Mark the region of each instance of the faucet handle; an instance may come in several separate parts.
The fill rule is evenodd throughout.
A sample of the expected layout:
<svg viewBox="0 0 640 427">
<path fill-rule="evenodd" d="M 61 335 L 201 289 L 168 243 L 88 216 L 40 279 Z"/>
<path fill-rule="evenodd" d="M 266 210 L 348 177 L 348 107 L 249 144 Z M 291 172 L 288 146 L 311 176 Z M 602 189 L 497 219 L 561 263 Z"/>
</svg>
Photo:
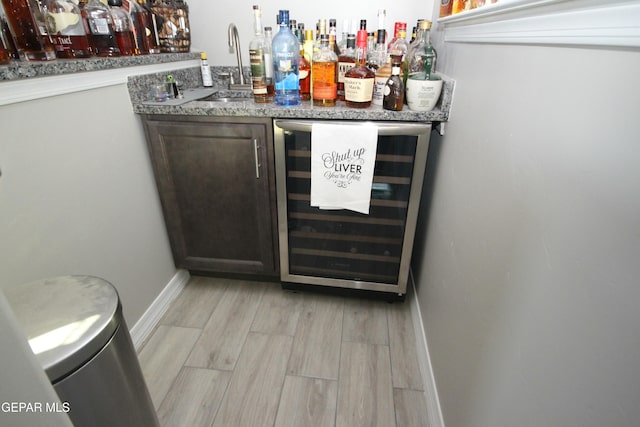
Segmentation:
<svg viewBox="0 0 640 427">
<path fill-rule="evenodd" d="M 234 85 L 234 77 L 232 72 L 221 72 L 217 74 L 218 77 L 225 78 L 229 78 L 229 85 L 230 87 L 233 83 Z"/>
</svg>

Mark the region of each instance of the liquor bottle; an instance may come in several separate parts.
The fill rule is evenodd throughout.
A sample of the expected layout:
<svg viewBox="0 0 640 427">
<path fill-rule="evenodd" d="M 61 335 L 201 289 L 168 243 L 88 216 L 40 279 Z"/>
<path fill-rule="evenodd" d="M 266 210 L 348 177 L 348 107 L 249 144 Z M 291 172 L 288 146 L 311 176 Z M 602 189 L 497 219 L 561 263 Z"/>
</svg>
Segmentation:
<svg viewBox="0 0 640 427">
<path fill-rule="evenodd" d="M 81 12 L 77 5 L 68 0 L 49 0 L 44 3 L 47 27 L 55 47 L 57 58 L 82 58 L 91 57 L 93 53 L 86 34 Z"/>
<path fill-rule="evenodd" d="M 400 77 L 402 58 L 400 55 L 392 55 L 391 58 L 392 68 L 392 72 L 385 85 L 383 103 L 383 107 L 385 110 L 400 111 L 402 110 L 404 101 L 404 85 L 401 75 Z"/>
<path fill-rule="evenodd" d="M 388 54 L 402 54 L 403 60 L 408 50 L 409 45 L 406 39 L 406 22 L 396 22 L 395 27 L 396 28 L 395 32 L 394 37 L 389 44 L 388 49 Z"/>
<path fill-rule="evenodd" d="M 299 80 L 300 92 L 301 100 L 306 101 L 311 100 L 311 85 L 312 81 L 311 76 L 311 63 L 305 58 L 304 53 L 303 45 L 300 43 L 300 50 L 299 73 Z"/>
<path fill-rule="evenodd" d="M 321 37 L 322 34 L 327 34 L 326 19 L 320 19 L 318 20 L 317 29 L 316 40 L 318 44 L 319 45 L 320 45 Z"/>
<path fill-rule="evenodd" d="M 347 46 L 347 39 L 349 31 L 349 20 L 345 19 L 343 21 L 342 36 L 339 42 L 338 43 L 338 48 L 340 52 L 340 54 L 344 54 L 346 50 Z"/>
<path fill-rule="evenodd" d="M 453 0 L 441 0 L 439 16 L 441 18 L 451 15 L 452 13 Z"/>
<path fill-rule="evenodd" d="M 367 54 L 367 67 L 375 71 L 387 62 L 386 47 L 386 32 L 385 27 L 386 9 L 379 9 L 377 14 L 378 18 L 378 30 L 375 34 L 375 38 L 372 42 L 370 39 Z"/>
<path fill-rule="evenodd" d="M 321 41 L 320 50 L 314 53 L 312 61 L 312 70 L 311 74 L 312 82 L 312 97 L 314 106 L 335 106 L 337 98 L 337 67 L 338 59 L 334 52 L 329 48 L 329 38 L 328 34 L 321 34 Z"/>
<path fill-rule="evenodd" d="M 0 5 L 0 64 L 8 64 L 12 58 L 12 54 L 11 49 L 6 41 L 4 30 L 5 21 L 4 16 L 3 9 Z"/>
<path fill-rule="evenodd" d="M 19 54 L 9 27 L 3 8 L 0 3 L 0 23 L 2 27 L 0 33 L 0 38 L 2 38 L 5 48 L 8 52 L 11 59 L 18 60 L 19 58 Z"/>
<path fill-rule="evenodd" d="M 2 0 L 3 7 L 7 15 L 7 20 L 17 48 L 20 58 L 32 61 L 44 61 L 53 60 L 56 58 L 54 46 L 50 39 L 47 31 L 43 14 L 36 0 Z"/>
<path fill-rule="evenodd" d="M 0 64 L 8 64 L 11 58 L 11 55 L 9 51 L 5 46 L 3 41 L 1 37 L 0 40 Z"/>
<path fill-rule="evenodd" d="M 356 47 L 357 45 L 356 61 L 356 65 L 345 73 L 344 83 L 345 85 L 345 99 L 347 107 L 356 108 L 368 108 L 371 104 L 372 99 L 375 74 L 365 66 L 366 57 L 367 35 L 366 30 L 360 30 L 357 36 Z"/>
<path fill-rule="evenodd" d="M 452 14 L 456 14 L 465 11 L 465 9 L 466 1 L 462 0 L 453 0 L 452 10 Z"/>
<path fill-rule="evenodd" d="M 313 30 L 305 30 L 305 39 L 303 45 L 303 49 L 305 58 L 311 63 L 313 58 L 315 41 L 314 40 Z"/>
<path fill-rule="evenodd" d="M 394 28 L 392 37 L 389 41 L 387 45 L 387 50 L 389 50 L 393 42 L 395 42 L 398 36 L 399 30 L 401 23 L 402 22 L 395 22 L 394 24 Z"/>
<path fill-rule="evenodd" d="M 376 57 L 375 55 L 376 64 L 372 63 L 368 68 L 375 69 L 375 73 L 373 94 L 372 103 L 375 105 L 383 105 L 384 90 L 386 82 L 391 75 L 391 66 L 384 41 L 387 32 L 383 29 L 379 29 L 378 32 L 378 42 L 376 46 Z"/>
<path fill-rule="evenodd" d="M 391 41 L 388 47 L 388 55 L 401 55 L 403 59 L 401 70 L 401 75 L 404 76 L 405 74 L 405 59 L 409 48 L 409 44 L 406 39 L 406 22 L 396 22 L 395 27 L 395 36 Z"/>
<path fill-rule="evenodd" d="M 425 52 L 422 59 L 423 68 L 422 69 L 424 76 L 426 80 L 431 80 L 431 75 L 435 70 L 435 51 L 431 45 L 426 45 Z"/>
<path fill-rule="evenodd" d="M 378 27 L 377 25 L 378 31 L 381 29 L 385 29 L 386 10 L 384 9 L 379 9 L 377 13 L 378 21 Z"/>
<path fill-rule="evenodd" d="M 279 10 L 280 27 L 279 31 L 275 36 L 272 43 L 273 63 L 274 61 L 275 104 L 283 106 L 290 106 L 299 105 L 301 101 L 299 90 L 299 73 L 298 69 L 300 48 L 298 40 L 289 28 L 289 10 Z"/>
<path fill-rule="evenodd" d="M 273 95 L 269 94 L 267 89 L 266 68 L 266 61 L 264 53 L 266 41 L 264 35 L 261 23 L 261 10 L 259 5 L 253 5 L 254 37 L 249 44 L 250 65 L 252 86 L 255 103 L 267 103 L 273 101 Z"/>
<path fill-rule="evenodd" d="M 137 48 L 133 28 L 133 24 L 128 13 L 122 8 L 122 0 L 108 0 L 108 2 L 113 20 L 115 38 L 120 50 L 121 55 L 128 56 L 137 54 Z"/>
<path fill-rule="evenodd" d="M 299 23 L 298 22 L 297 27 L 295 34 L 299 41 L 301 45 L 304 43 L 305 37 L 305 27 L 304 23 Z"/>
<path fill-rule="evenodd" d="M 267 92 L 268 96 L 272 101 L 274 97 L 274 67 L 272 51 L 272 27 L 268 26 L 264 26 L 264 35 L 265 39 L 264 48 L 265 74 L 266 81 L 267 87 Z"/>
<path fill-rule="evenodd" d="M 202 81 L 204 87 L 209 87 L 213 86 L 213 81 L 211 73 L 211 69 L 208 62 L 206 52 L 201 52 L 201 65 L 200 63 Z"/>
<path fill-rule="evenodd" d="M 337 36 L 336 19 L 330 19 L 329 22 L 329 32 L 328 30 L 329 38 L 329 46 L 336 54 L 338 57 L 340 54 L 340 50 L 337 43 Z"/>
<path fill-rule="evenodd" d="M 377 70 L 388 62 L 388 58 L 385 41 L 386 35 L 386 31 L 383 29 L 379 29 L 377 33 L 377 39 L 373 51 L 367 53 L 367 67 L 376 72 Z"/>
<path fill-rule="evenodd" d="M 404 61 L 405 63 L 405 67 L 403 79 L 405 83 L 409 75 L 423 71 L 423 58 L 426 48 L 431 45 L 430 40 L 430 34 L 431 22 L 428 20 L 422 20 L 420 23 L 420 39 L 417 39 L 415 43 L 410 46 Z M 433 59 L 433 65 L 435 68 L 435 59 Z M 434 54 L 435 56 L 435 50 L 433 50 Z"/>
<path fill-rule="evenodd" d="M 148 26 L 148 30 L 145 30 L 149 45 L 149 53 L 152 54 L 160 53 L 161 51 L 160 47 L 159 32 L 159 21 L 157 16 L 153 12 L 149 4 L 144 0 L 137 0 L 137 3 L 146 13 L 148 24 L 145 21 L 145 26 Z"/>
<path fill-rule="evenodd" d="M 151 53 L 152 48 L 151 44 L 155 37 L 152 37 L 153 27 L 152 14 L 135 0 L 122 0 L 122 7 L 129 15 L 133 25 L 133 29 L 137 50 L 137 54 L 143 55 Z M 159 53 L 159 48 L 156 41 L 154 48 L 157 49 L 155 53 Z"/>
<path fill-rule="evenodd" d="M 345 73 L 355 65 L 356 59 L 356 53 L 355 49 L 356 43 L 356 39 L 355 34 L 349 34 L 347 37 L 347 43 L 345 52 L 338 57 L 338 75 L 337 94 L 338 100 L 344 101 L 345 99 L 344 79 Z"/>
<path fill-rule="evenodd" d="M 372 55 L 375 50 L 376 43 L 376 39 L 375 32 L 367 32 L 367 60 Z"/>
<path fill-rule="evenodd" d="M 98 0 L 91 0 L 84 6 L 83 13 L 87 23 L 91 36 L 92 43 L 97 56 L 106 57 L 116 57 L 121 55 L 115 36 L 112 17 L 109 8 Z"/>
</svg>

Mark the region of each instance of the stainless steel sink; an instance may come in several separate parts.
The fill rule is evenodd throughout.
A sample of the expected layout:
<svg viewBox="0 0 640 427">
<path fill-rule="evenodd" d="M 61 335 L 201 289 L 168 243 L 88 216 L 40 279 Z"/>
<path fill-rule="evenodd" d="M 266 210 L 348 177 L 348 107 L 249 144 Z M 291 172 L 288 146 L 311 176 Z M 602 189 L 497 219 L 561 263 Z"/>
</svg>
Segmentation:
<svg viewBox="0 0 640 427">
<path fill-rule="evenodd" d="M 225 96 L 215 93 L 204 98 L 198 99 L 198 101 L 214 102 L 229 103 L 234 103 L 238 102 L 251 101 L 253 97 L 248 97 L 244 96 L 240 97 L 235 97 Z"/>
</svg>

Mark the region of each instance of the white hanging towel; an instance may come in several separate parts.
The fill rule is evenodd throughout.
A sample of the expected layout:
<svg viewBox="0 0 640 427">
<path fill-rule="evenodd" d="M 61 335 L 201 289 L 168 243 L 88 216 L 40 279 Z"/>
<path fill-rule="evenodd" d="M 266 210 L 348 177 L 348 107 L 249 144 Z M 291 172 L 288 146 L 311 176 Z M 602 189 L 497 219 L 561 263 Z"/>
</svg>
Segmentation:
<svg viewBox="0 0 640 427">
<path fill-rule="evenodd" d="M 311 144 L 311 185 L 310 200 L 311 206 L 318 207 L 322 209 L 347 209 L 369 215 L 371 193 L 377 147 L 378 131 L 377 127 L 371 123 L 353 124 L 348 125 L 315 123 L 312 125 Z"/>
</svg>

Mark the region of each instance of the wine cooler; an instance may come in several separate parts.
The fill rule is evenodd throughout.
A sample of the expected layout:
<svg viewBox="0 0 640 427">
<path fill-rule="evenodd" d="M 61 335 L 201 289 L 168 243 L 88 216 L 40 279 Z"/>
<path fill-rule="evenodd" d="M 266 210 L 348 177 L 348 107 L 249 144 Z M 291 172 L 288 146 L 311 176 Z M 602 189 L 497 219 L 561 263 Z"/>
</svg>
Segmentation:
<svg viewBox="0 0 640 427">
<path fill-rule="evenodd" d="M 425 169 L 431 128 L 431 124 L 399 122 L 373 122 L 378 132 L 369 214 L 364 214 L 345 209 L 335 210 L 312 207 L 310 201 L 311 175 L 311 133 L 313 121 L 275 119 L 274 123 L 276 172 L 281 278 L 283 285 L 293 284 L 297 287 L 310 285 L 384 292 L 402 297 L 406 292 L 416 224 Z M 363 122 L 343 121 L 321 121 L 324 123 L 357 126 Z"/>
</svg>

